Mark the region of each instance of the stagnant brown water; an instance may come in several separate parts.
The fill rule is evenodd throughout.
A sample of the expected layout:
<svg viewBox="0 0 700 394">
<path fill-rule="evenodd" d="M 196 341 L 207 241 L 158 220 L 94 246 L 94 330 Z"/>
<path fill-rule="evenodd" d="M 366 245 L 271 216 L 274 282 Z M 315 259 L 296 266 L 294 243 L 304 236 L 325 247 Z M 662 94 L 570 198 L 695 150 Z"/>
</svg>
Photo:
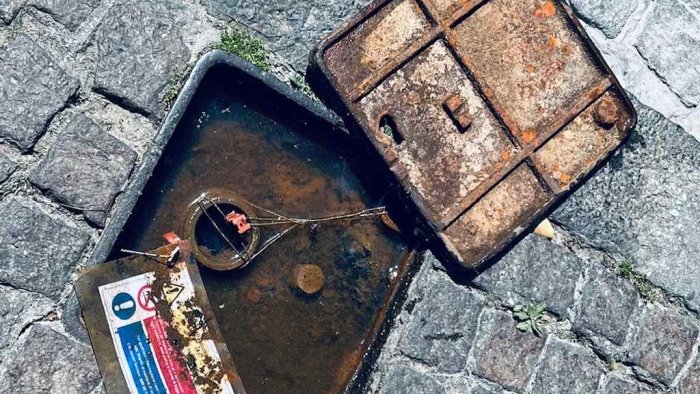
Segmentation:
<svg viewBox="0 0 700 394">
<path fill-rule="evenodd" d="M 390 269 L 396 266 L 407 251 L 400 239 L 377 220 L 366 219 L 297 229 L 276 244 L 241 271 L 216 272 L 200 266 L 211 303 L 245 386 L 251 394 L 327 393 L 339 391 L 359 363 L 365 338 L 388 293 Z M 162 244 L 161 234 L 180 228 L 186 207 L 203 192 L 213 188 L 233 190 L 256 204 L 296 217 L 319 217 L 355 211 L 379 205 L 365 194 L 349 164 L 337 154 L 307 138 L 331 130 L 311 129 L 291 121 L 295 114 L 285 113 L 284 104 L 266 100 L 244 86 L 240 89 L 219 87 L 215 82 L 204 84 L 165 152 L 136 209 L 115 247 L 148 250 Z M 324 289 L 316 296 L 302 296 L 290 288 L 288 277 L 295 264 L 315 264 L 320 266 L 326 279 Z M 281 114 L 285 123 L 273 120 L 270 115 Z M 235 91 L 249 96 L 244 104 Z M 272 234 L 263 232 L 263 241 Z M 214 238 L 209 244 L 220 245 Z"/>
</svg>

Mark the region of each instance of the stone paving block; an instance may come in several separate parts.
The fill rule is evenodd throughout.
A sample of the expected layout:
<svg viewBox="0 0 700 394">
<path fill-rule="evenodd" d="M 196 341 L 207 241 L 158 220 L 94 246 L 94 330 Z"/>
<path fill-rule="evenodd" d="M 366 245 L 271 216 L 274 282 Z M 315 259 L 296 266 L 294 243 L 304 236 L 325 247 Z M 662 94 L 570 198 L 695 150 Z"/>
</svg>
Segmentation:
<svg viewBox="0 0 700 394">
<path fill-rule="evenodd" d="M 479 384 L 478 384 L 472 388 L 469 392 L 469 394 L 498 394 L 505 393 L 501 390 L 496 391 Z"/>
<path fill-rule="evenodd" d="M 700 270 L 696 269 L 700 256 L 700 199 L 695 197 L 700 194 L 700 143 L 677 126 L 656 112 L 636 102 L 639 113 L 639 123 L 630 141 L 598 174 L 585 184 L 555 212 L 554 218 L 567 228 L 585 237 L 592 245 L 613 253 L 619 253 L 631 262 L 639 273 L 647 274 L 652 282 L 673 294 L 681 296 L 692 309 L 700 310 Z"/>
<path fill-rule="evenodd" d="M 700 394 L 700 356 L 695 358 L 696 359 L 693 365 L 692 365 L 685 378 L 681 381 L 680 386 L 681 394 Z"/>
<path fill-rule="evenodd" d="M 434 378 L 430 376 L 417 371 L 407 366 L 395 364 L 390 366 L 379 391 L 380 394 L 444 394 L 445 390 Z"/>
<path fill-rule="evenodd" d="M 631 316 L 634 312 L 639 299 L 638 291 L 630 282 L 607 270 L 600 268 L 592 273 L 592 278 L 587 282 L 583 289 L 580 301 L 581 307 L 574 324 L 575 330 L 585 334 L 591 333 L 602 336 L 614 344 L 620 346 L 624 344 L 629 328 Z"/>
<path fill-rule="evenodd" d="M 13 343 L 24 328 L 29 324 L 47 314 L 53 308 L 53 302 L 40 294 L 19 290 L 4 286 L 0 286 L 0 365 L 2 362 L 6 351 Z"/>
<path fill-rule="evenodd" d="M 474 280 L 473 284 L 497 295 L 510 305 L 521 304 L 527 304 L 531 302 L 543 302 L 547 304 L 549 310 L 562 317 L 566 316 L 567 310 L 573 302 L 576 283 L 581 273 L 583 263 L 579 258 L 568 251 L 552 242 L 534 235 L 529 235 L 518 244 L 505 256 L 493 266 Z"/>
<path fill-rule="evenodd" d="M 483 378 L 496 383 L 509 390 L 522 393 L 535 369 L 537 361 L 545 343 L 545 338 L 541 338 L 529 333 L 520 332 L 515 327 L 516 323 L 510 314 L 501 311 L 489 310 L 482 315 L 480 332 L 474 346 L 473 355 L 475 362 L 474 373 Z"/>
<path fill-rule="evenodd" d="M 0 3 L 0 18 L 4 23 L 9 24 L 27 0 L 3 0 Z"/>
<path fill-rule="evenodd" d="M 624 380 L 620 378 L 616 377 L 611 377 L 607 383 L 604 389 L 604 394 L 653 394 L 656 392 L 644 385 L 638 382 L 630 380 Z"/>
<path fill-rule="evenodd" d="M 82 114 L 73 116 L 67 126 L 61 131 L 57 141 L 53 144 L 40 164 L 31 175 L 30 181 L 43 190 L 46 194 L 60 202 L 84 211 L 85 217 L 103 227 L 108 212 L 116 196 L 128 179 L 137 157 L 136 153 L 124 143 L 107 133 L 91 120 Z"/>
<path fill-rule="evenodd" d="M 227 20 L 233 18 L 255 28 L 264 34 L 269 49 L 290 61 L 297 70 L 302 72 L 306 70 L 310 50 L 323 36 L 337 28 L 344 21 L 351 17 L 372 0 L 309 0 L 303 1 L 289 0 L 267 1 L 262 2 L 258 0 L 203 0 L 202 3 L 206 6 L 209 13 L 222 19 Z"/>
<path fill-rule="evenodd" d="M 167 3 L 155 0 L 123 0 L 111 8 L 96 33 L 96 42 L 98 50 L 94 90 L 127 107 L 160 118 L 164 115 L 164 107 L 160 100 L 165 89 L 183 73 L 190 56 L 189 50 L 184 43 L 180 29 L 175 24 Z"/>
<path fill-rule="evenodd" d="M 593 354 L 581 346 L 558 339 L 552 338 L 547 345 L 542 362 L 537 373 L 532 394 L 543 394 L 547 393 L 556 394 L 564 393 L 571 394 L 587 394 L 596 392 L 603 370 L 598 361 Z"/>
<path fill-rule="evenodd" d="M 605 0 L 571 0 L 571 4 L 577 16 L 586 22 L 602 30 L 605 35 L 609 38 L 613 38 L 617 37 L 625 25 L 631 15 L 640 3 L 640 0 L 619 0 L 615 1 Z"/>
<path fill-rule="evenodd" d="M 80 26 L 99 5 L 101 4 L 102 0 L 30 0 L 30 4 L 38 9 L 47 13 L 52 16 L 55 20 L 63 25 L 71 31 L 77 30 Z"/>
<path fill-rule="evenodd" d="M 641 55 L 647 60 L 648 64 L 679 97 L 689 107 L 694 107 L 700 103 L 700 86 L 697 82 L 700 77 L 700 70 L 697 66 L 700 62 L 700 51 L 688 49 L 700 46 L 700 18 L 696 15 L 700 8 L 700 4 L 695 4 L 695 12 L 691 12 L 690 7 L 678 0 L 660 0 L 654 2 L 653 8 L 635 46 Z"/>
<path fill-rule="evenodd" d="M 459 372 L 465 368 L 469 351 L 476 331 L 479 314 L 482 308 L 481 302 L 465 288 L 453 284 L 448 276 L 443 273 L 432 270 L 423 270 L 416 279 L 416 283 L 420 283 L 426 290 L 426 294 L 414 311 L 412 319 L 408 324 L 399 344 L 399 350 L 405 355 L 434 367 L 440 372 L 453 373 Z"/>
<path fill-rule="evenodd" d="M 24 151 L 31 149 L 38 138 L 44 133 L 49 122 L 58 111 L 64 107 L 79 87 L 79 82 L 64 71 L 43 48 L 26 35 L 20 34 L 3 50 L 0 62 L 0 118 L 0 138 L 11 142 Z"/>
<path fill-rule="evenodd" d="M 15 197 L 6 197 L 0 204 L 0 238 L 0 282 L 5 283 L 17 288 L 38 292 L 56 300 L 69 281 L 71 271 L 72 271 L 88 241 L 88 234 L 72 226 L 63 220 L 51 216 L 42 210 L 37 203 L 22 201 Z"/>
<path fill-rule="evenodd" d="M 698 337 L 698 327 L 688 318 L 680 315 L 673 311 L 656 306 L 649 306 L 645 312 L 638 335 L 631 349 L 629 361 L 645 369 L 654 377 L 667 385 L 672 383 L 685 364 L 689 361 L 693 347 Z"/>
<path fill-rule="evenodd" d="M 73 340 L 44 324 L 36 324 L 29 329 L 24 338 L 8 353 L 7 360 L 0 370 L 0 392 L 19 394 L 66 394 L 87 393 L 94 389 L 100 380 L 100 374 L 90 348 Z"/>
<path fill-rule="evenodd" d="M 11 174 L 13 173 L 16 168 L 16 164 L 10 159 L 6 156 L 0 153 L 0 183 L 1 183 L 8 179 Z"/>
</svg>

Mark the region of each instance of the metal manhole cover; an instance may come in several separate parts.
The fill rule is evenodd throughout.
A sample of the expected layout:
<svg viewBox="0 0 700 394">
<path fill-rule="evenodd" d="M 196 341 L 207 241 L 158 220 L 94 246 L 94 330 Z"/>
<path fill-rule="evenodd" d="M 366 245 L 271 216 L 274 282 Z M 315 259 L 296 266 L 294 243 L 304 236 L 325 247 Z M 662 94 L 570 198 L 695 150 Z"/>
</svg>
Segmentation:
<svg viewBox="0 0 700 394">
<path fill-rule="evenodd" d="M 545 213 L 619 146 L 636 122 L 636 113 L 618 82 L 565 3 L 536 0 L 395 0 L 374 2 L 357 17 L 324 40 L 316 49 L 311 59 L 319 76 L 316 90 L 362 131 L 362 135 L 375 147 L 424 220 L 422 227 L 431 239 L 434 253 L 472 269 L 491 257 Z"/>
</svg>

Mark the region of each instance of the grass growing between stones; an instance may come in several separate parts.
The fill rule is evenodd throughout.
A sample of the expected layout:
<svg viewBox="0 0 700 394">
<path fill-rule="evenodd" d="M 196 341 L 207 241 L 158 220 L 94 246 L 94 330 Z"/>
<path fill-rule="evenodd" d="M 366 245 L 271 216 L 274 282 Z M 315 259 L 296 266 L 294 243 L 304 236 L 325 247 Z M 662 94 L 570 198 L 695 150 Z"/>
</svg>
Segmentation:
<svg viewBox="0 0 700 394">
<path fill-rule="evenodd" d="M 652 302 L 661 302 L 662 297 L 659 291 L 653 287 L 647 276 L 637 273 L 629 262 L 624 261 L 617 266 L 617 273 L 622 277 L 631 281 L 638 290 L 641 296 L 645 299 Z"/>
<path fill-rule="evenodd" d="M 293 75 L 290 79 L 290 83 L 292 87 L 298 90 L 302 93 L 310 97 L 315 101 L 319 101 L 310 86 L 306 81 L 305 78 L 299 75 Z"/>
<path fill-rule="evenodd" d="M 163 94 L 162 101 L 167 107 L 171 107 L 177 97 L 178 94 L 180 89 L 179 88 L 177 84 L 172 84 L 165 90 Z"/>
<path fill-rule="evenodd" d="M 220 43 L 216 45 L 216 48 L 222 50 L 235 54 L 266 72 L 271 70 L 271 65 L 269 55 L 263 44 L 262 40 L 253 37 L 247 32 L 236 27 L 232 27 L 222 32 Z"/>
<path fill-rule="evenodd" d="M 539 337 L 542 335 L 542 327 L 544 315 L 547 305 L 542 303 L 538 304 L 531 304 L 527 306 L 519 305 L 514 308 L 513 315 L 518 323 L 516 327 L 519 330 L 523 332 L 530 332 Z"/>
</svg>

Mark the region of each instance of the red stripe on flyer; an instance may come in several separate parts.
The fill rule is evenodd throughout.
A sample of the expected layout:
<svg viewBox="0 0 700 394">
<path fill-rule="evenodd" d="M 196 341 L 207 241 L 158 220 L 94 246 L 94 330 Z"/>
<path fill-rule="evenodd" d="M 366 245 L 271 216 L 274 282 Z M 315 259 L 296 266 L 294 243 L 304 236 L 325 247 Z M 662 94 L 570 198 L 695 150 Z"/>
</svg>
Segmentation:
<svg viewBox="0 0 700 394">
<path fill-rule="evenodd" d="M 179 354 L 172 346 L 167 338 L 168 323 L 155 315 L 143 321 L 146 328 L 147 334 L 155 353 L 157 362 L 163 375 L 163 379 L 170 394 L 197 394 L 191 374 L 184 363 L 184 359 Z"/>
</svg>

